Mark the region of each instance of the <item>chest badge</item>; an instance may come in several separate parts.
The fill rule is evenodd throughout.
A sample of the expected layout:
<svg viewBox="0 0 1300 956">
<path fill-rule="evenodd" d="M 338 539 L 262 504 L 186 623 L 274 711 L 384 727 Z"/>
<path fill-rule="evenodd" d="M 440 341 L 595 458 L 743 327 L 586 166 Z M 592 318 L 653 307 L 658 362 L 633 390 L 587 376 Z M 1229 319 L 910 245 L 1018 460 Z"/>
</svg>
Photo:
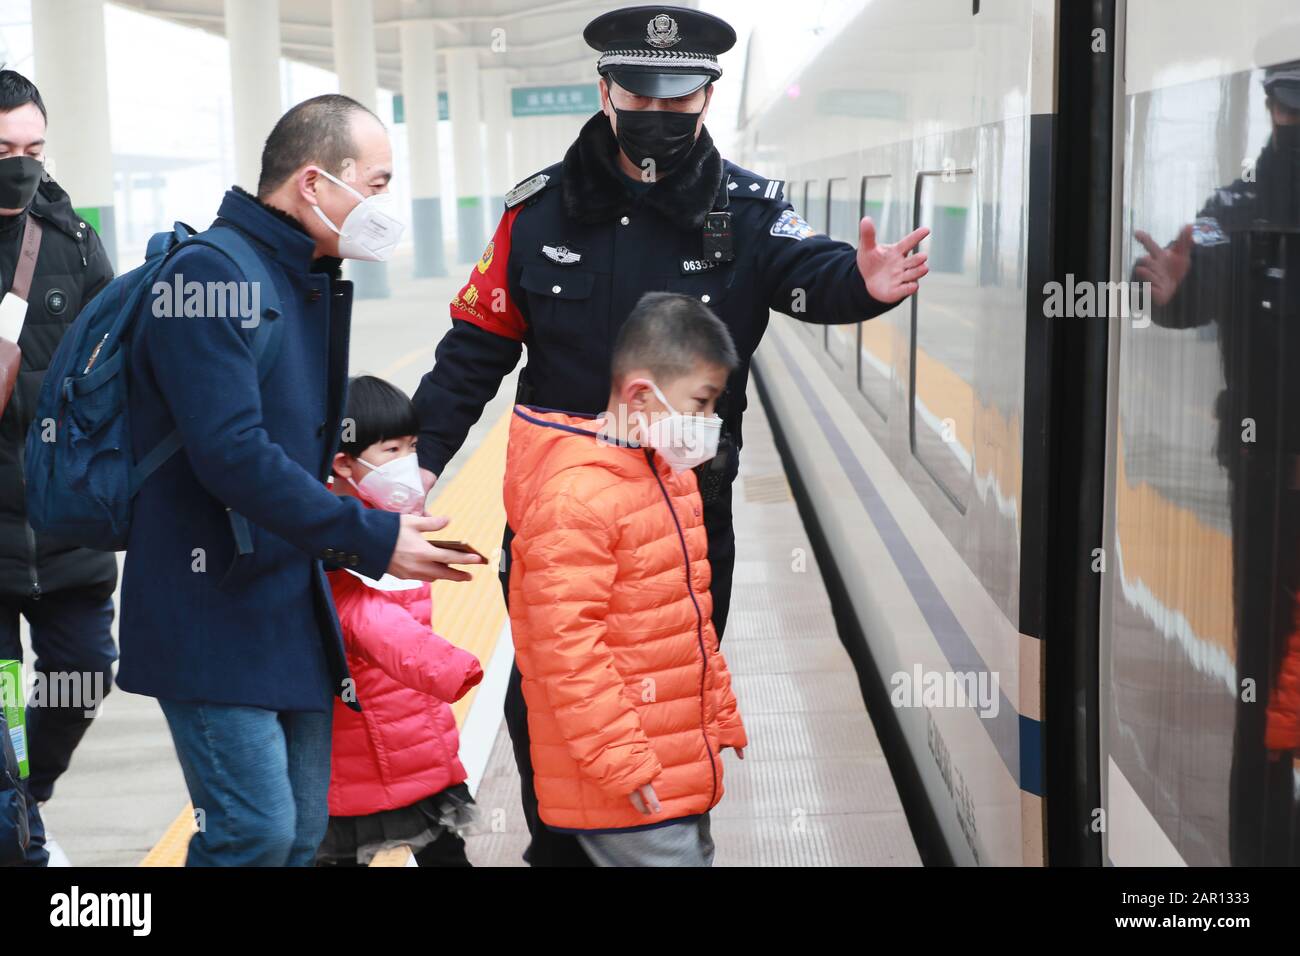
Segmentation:
<svg viewBox="0 0 1300 956">
<path fill-rule="evenodd" d="M 543 245 L 541 251 L 549 259 L 561 265 L 572 265 L 578 263 L 582 257 L 582 253 L 565 245 Z"/>
<path fill-rule="evenodd" d="M 67 306 L 67 298 L 65 293 L 61 289 L 55 288 L 48 291 L 45 298 L 45 304 L 48 315 L 61 315 L 65 310 Z"/>
</svg>

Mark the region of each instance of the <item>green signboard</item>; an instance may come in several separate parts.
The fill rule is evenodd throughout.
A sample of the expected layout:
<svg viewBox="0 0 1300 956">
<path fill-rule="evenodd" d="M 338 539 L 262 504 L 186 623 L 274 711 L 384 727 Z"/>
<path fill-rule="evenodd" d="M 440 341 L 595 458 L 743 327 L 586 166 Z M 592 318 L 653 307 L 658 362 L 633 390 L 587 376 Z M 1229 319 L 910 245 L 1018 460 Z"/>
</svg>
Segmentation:
<svg viewBox="0 0 1300 956">
<path fill-rule="evenodd" d="M 527 87 L 516 87 L 511 90 L 512 114 L 517 117 L 574 114 L 589 115 L 600 110 L 599 92 L 596 84 L 570 84 L 566 85 Z M 393 96 L 394 124 L 405 123 L 405 111 L 404 98 L 400 93 Z M 438 91 L 439 120 L 449 120 L 447 91 Z"/>
<path fill-rule="evenodd" d="M 571 84 L 567 85 L 527 87 L 516 87 L 511 90 L 512 114 L 517 117 L 574 114 L 588 115 L 598 111 L 600 107 L 598 88 L 595 84 Z"/>
</svg>

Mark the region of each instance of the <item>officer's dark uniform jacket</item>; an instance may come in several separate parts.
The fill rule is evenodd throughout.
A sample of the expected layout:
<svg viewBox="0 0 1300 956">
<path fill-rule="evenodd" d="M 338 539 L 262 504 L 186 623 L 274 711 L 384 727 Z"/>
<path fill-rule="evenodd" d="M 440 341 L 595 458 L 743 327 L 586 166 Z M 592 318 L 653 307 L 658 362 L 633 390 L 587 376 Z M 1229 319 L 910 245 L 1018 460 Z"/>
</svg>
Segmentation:
<svg viewBox="0 0 1300 956">
<path fill-rule="evenodd" d="M 545 169 L 546 187 L 507 209 L 468 282 L 451 302 L 452 327 L 438 346 L 434 368 L 425 376 L 415 396 L 422 428 L 418 449 L 422 466 L 440 474 L 527 345 L 528 361 L 520 376 L 518 402 L 590 414 L 602 412 L 608 405 L 612 349 L 621 325 L 644 292 L 665 290 L 699 296 L 729 327 L 741 361 L 717 407 L 726 424 L 719 458 L 701 467 L 707 512 L 713 512 L 710 528 L 729 527 L 729 495 L 710 493 L 709 469 L 728 484 L 736 475 L 750 359 L 774 309 L 816 323 L 850 323 L 874 316 L 890 308 L 868 295 L 851 245 L 813 233 L 783 199 L 780 181 L 767 180 L 721 159 L 706 129 L 678 169 L 639 195 L 617 165 L 618 146 L 606 115 L 598 112 L 586 123 L 561 163 Z M 706 215 L 724 202 L 731 215 L 734 261 L 715 265 L 703 259 L 703 228 Z"/>
<path fill-rule="evenodd" d="M 1215 190 L 1196 216 L 1188 273 L 1166 306 L 1152 305 L 1151 318 L 1158 327 L 1189 328 L 1217 323 L 1225 385 L 1214 405 L 1220 426 L 1217 451 L 1220 463 L 1230 470 L 1237 466 L 1241 451 L 1241 418 L 1248 413 L 1272 439 L 1260 418 L 1278 410 L 1265 374 L 1276 360 L 1278 346 L 1261 340 L 1261 317 L 1296 298 L 1294 278 L 1257 258 L 1264 253 L 1259 244 L 1265 232 L 1290 233 L 1292 251 L 1300 234 L 1300 156 L 1278 148 L 1272 140 L 1259 154 L 1251 176 Z M 1247 235 L 1255 231 L 1256 261 L 1247 262 L 1244 254 Z M 1261 312 L 1262 302 L 1274 303 L 1271 309 Z"/>
</svg>

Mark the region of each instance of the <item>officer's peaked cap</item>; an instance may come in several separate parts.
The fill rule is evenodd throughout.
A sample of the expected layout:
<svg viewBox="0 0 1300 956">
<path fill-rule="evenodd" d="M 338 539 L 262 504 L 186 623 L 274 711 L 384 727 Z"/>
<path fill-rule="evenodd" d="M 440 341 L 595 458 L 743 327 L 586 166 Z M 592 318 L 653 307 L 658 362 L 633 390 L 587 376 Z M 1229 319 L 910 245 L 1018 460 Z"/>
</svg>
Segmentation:
<svg viewBox="0 0 1300 956">
<path fill-rule="evenodd" d="M 1292 110 L 1300 110 L 1300 59 L 1265 69 L 1263 84 L 1267 93 L 1273 98 Z"/>
<path fill-rule="evenodd" d="M 735 30 L 721 18 L 693 9 L 660 5 L 643 5 L 610 11 L 592 20 L 583 31 L 584 40 L 601 54 L 597 62 L 597 71 L 634 94 L 658 98 L 674 98 L 691 94 L 722 75 L 716 57 L 732 48 L 737 40 Z"/>
</svg>

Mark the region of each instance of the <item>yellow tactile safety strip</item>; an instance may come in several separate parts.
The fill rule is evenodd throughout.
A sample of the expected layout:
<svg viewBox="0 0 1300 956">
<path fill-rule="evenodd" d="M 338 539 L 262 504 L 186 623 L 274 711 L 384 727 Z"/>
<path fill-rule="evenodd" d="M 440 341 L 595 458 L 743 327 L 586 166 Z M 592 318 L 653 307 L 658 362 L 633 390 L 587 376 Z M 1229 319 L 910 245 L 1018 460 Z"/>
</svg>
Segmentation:
<svg viewBox="0 0 1300 956">
<path fill-rule="evenodd" d="M 445 487 L 437 486 L 438 492 L 427 512 L 452 518 L 445 530 L 429 536 L 438 539 L 467 541 L 494 562 L 489 566 L 464 566 L 474 576 L 470 582 L 436 582 L 433 587 L 433 630 L 476 656 L 487 669 L 506 617 L 496 570 L 505 517 L 501 491 L 511 410 L 506 410 L 459 472 Z M 164 867 L 184 865 L 189 839 L 196 830 L 192 808 L 188 803 L 139 865 Z M 475 688 L 452 707 L 458 723 L 462 727 L 479 689 Z"/>
<path fill-rule="evenodd" d="M 490 559 L 489 566 L 462 566 L 474 576 L 472 582 L 434 582 L 432 594 L 434 630 L 456 645 L 476 655 L 486 670 L 506 618 L 497 571 L 505 517 L 502 490 L 511 409 L 495 424 L 455 478 L 436 496 L 427 513 L 451 517 L 447 528 L 430 536 L 442 540 L 465 540 Z M 475 688 L 452 707 L 458 723 L 462 727 L 479 689 Z"/>
<path fill-rule="evenodd" d="M 138 865 L 146 867 L 179 867 L 184 865 L 189 841 L 193 833 L 197 831 L 191 804 L 187 803 L 175 820 L 171 823 L 161 838 Z"/>
</svg>

